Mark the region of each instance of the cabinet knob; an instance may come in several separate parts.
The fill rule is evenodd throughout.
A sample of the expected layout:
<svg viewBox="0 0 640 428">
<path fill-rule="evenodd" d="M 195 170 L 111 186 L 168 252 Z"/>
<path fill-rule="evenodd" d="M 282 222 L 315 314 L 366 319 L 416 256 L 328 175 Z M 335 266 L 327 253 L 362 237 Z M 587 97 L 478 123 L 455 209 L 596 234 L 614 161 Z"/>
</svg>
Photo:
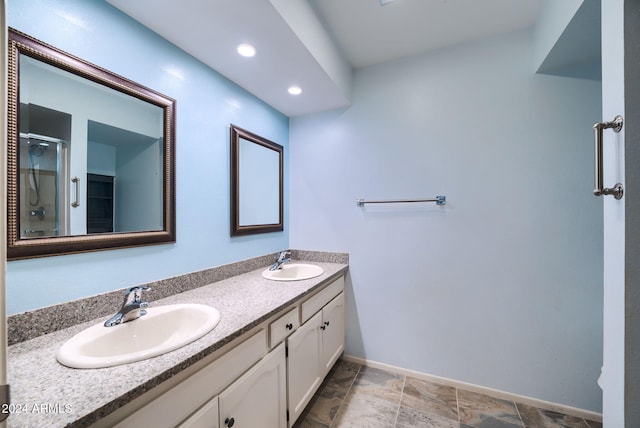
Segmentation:
<svg viewBox="0 0 640 428">
<path fill-rule="evenodd" d="M 225 425 L 230 428 L 233 427 L 233 426 L 235 422 L 234 418 L 226 418 L 225 421 Z"/>
<path fill-rule="evenodd" d="M 329 326 L 331 324 L 329 323 L 331 322 L 328 321 L 324 322 L 325 327 L 326 326 Z"/>
<path fill-rule="evenodd" d="M 319 327 L 323 330 L 327 329 L 326 328 L 326 325 L 322 325 Z"/>
<path fill-rule="evenodd" d="M 287 330 L 292 330 L 293 328 L 293 326 L 290 322 L 289 324 L 285 324 L 287 325 L 285 326 Z"/>
</svg>

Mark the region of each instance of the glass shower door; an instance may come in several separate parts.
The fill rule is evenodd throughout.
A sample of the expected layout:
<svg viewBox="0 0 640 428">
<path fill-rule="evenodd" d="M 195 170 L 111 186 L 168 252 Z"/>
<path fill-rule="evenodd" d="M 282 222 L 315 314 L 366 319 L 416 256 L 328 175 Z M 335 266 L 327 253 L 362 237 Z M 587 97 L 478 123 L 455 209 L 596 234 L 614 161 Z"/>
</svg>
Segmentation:
<svg viewBox="0 0 640 428">
<path fill-rule="evenodd" d="M 67 192 L 66 185 L 68 181 L 67 162 L 67 145 L 63 140 L 42 135 L 21 133 L 19 150 L 20 164 L 20 191 L 19 195 L 20 211 L 20 233 L 22 238 L 35 237 L 48 237 L 65 235 L 67 227 L 67 210 L 65 202 Z"/>
</svg>

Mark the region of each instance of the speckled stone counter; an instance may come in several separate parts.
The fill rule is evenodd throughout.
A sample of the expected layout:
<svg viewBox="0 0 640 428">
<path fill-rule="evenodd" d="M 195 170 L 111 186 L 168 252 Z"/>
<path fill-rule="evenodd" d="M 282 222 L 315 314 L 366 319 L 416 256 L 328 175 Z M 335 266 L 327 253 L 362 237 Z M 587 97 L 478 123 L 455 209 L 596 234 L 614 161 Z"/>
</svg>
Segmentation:
<svg viewBox="0 0 640 428">
<path fill-rule="evenodd" d="M 211 305 L 221 312 L 221 320 L 213 330 L 199 340 L 174 351 L 143 361 L 104 369 L 71 369 L 61 365 L 54 359 L 58 348 L 69 338 L 91 325 L 105 321 L 103 317 L 9 346 L 8 367 L 13 413 L 8 420 L 8 427 L 86 427 L 199 361 L 263 322 L 283 309 L 344 274 L 349 266 L 344 263 L 328 263 L 311 260 L 325 270 L 321 276 L 307 280 L 288 282 L 276 282 L 262 278 L 261 273 L 264 267 L 217 282 L 151 302 L 151 306 L 179 303 L 201 303 Z"/>
</svg>

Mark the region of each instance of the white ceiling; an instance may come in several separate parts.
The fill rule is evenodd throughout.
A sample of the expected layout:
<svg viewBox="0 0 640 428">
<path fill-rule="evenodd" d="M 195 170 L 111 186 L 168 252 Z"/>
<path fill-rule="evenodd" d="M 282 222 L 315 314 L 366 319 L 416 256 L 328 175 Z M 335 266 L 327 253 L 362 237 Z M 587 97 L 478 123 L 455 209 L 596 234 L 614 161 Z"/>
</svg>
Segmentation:
<svg viewBox="0 0 640 428">
<path fill-rule="evenodd" d="M 352 66 L 357 67 L 367 66 L 500 33 L 504 33 L 532 26 L 538 18 L 543 0 L 397 0 L 384 6 L 380 5 L 379 0 L 309 0 L 329 31 L 341 47 Z"/>
<path fill-rule="evenodd" d="M 543 0 L 397 0 L 382 7 L 379 0 L 186 0 L 162 2 L 161 8 L 156 0 L 106 0 L 111 4 L 214 69 L 286 115 L 292 117 L 349 105 L 349 82 L 351 69 L 380 63 L 479 38 L 533 26 L 538 16 Z M 250 59 L 239 56 L 235 50 L 239 43 L 252 43 L 257 49 L 257 55 Z M 291 96 L 286 89 L 294 83 L 304 89 L 301 95 Z"/>
</svg>

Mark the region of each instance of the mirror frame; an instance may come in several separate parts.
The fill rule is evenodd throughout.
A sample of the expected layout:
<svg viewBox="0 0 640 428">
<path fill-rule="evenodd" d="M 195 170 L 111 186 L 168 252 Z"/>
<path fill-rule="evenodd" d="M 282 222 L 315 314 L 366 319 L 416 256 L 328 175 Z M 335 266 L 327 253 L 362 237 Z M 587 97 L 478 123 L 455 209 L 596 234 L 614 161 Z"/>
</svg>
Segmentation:
<svg viewBox="0 0 640 428">
<path fill-rule="evenodd" d="M 9 27 L 8 38 L 8 64 L 7 187 L 7 259 L 11 260 L 104 250 L 149 245 L 172 243 L 176 242 L 175 195 L 175 119 L 176 101 L 164 95 L 58 49 Z M 19 146 L 19 79 L 20 55 L 25 55 L 159 107 L 163 109 L 164 156 L 163 171 L 163 229 L 155 231 L 123 232 L 49 237 L 21 238 L 20 234 L 18 150 Z"/>
<path fill-rule="evenodd" d="M 264 233 L 283 231 L 284 227 L 283 212 L 284 212 L 283 193 L 283 146 L 273 142 L 256 134 L 231 124 L 230 129 L 230 198 L 231 236 L 240 236 Z M 249 225 L 240 225 L 240 209 L 239 204 L 240 200 L 239 177 L 240 168 L 239 161 L 239 156 L 240 138 L 243 138 L 254 143 L 276 152 L 279 157 L 279 204 L 278 223 Z"/>
</svg>

